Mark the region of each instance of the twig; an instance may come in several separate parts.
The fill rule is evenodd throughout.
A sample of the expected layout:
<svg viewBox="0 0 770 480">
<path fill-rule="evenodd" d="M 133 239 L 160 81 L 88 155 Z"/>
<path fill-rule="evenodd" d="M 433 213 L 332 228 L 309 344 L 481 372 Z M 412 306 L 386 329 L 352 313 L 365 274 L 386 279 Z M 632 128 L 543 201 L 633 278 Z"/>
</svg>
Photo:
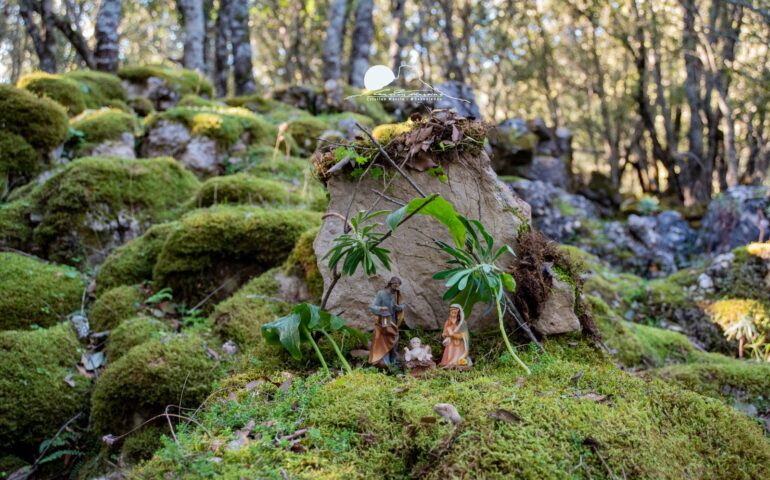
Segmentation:
<svg viewBox="0 0 770 480">
<path fill-rule="evenodd" d="M 54 442 L 69 425 L 76 420 L 82 415 L 82 412 L 79 412 L 71 418 L 63 425 L 59 429 L 56 433 L 51 439 L 46 447 L 39 455 L 35 460 L 31 467 L 30 474 L 34 472 L 36 468 L 39 463 L 43 458 Z"/>
<path fill-rule="evenodd" d="M 375 189 L 371 189 L 371 191 L 382 198 L 395 204 L 400 206 L 404 206 L 407 204 L 397 199 L 391 197 Z"/>
<path fill-rule="evenodd" d="M 384 149 L 380 143 L 376 140 L 368 130 L 358 123 L 356 121 L 356 125 L 378 148 L 378 149 L 392 167 L 396 169 L 398 173 L 404 177 L 407 181 L 419 194 L 423 198 L 428 197 L 420 188 L 403 170 L 397 163 L 392 160 L 392 159 Z"/>
<path fill-rule="evenodd" d="M 539 342 L 529 327 L 523 319 L 520 313 L 509 297 L 505 294 L 507 308 L 510 310 L 511 314 L 517 323 L 518 327 L 522 329 L 527 335 L 533 343 L 535 343 L 541 352 L 545 352 L 545 350 L 541 343 Z"/>
</svg>

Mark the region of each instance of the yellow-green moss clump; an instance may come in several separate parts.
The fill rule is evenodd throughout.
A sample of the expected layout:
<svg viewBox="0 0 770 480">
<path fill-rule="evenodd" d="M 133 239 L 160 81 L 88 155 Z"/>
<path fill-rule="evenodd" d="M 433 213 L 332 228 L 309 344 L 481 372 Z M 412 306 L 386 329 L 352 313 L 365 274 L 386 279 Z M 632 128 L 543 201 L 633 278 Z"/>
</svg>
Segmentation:
<svg viewBox="0 0 770 480">
<path fill-rule="evenodd" d="M 83 134 L 83 141 L 89 144 L 93 144 L 111 140 L 118 140 L 124 132 L 134 134 L 136 126 L 135 117 L 131 114 L 115 108 L 104 108 L 99 110 L 85 112 L 72 119 L 71 124 L 71 128 Z"/>
<path fill-rule="evenodd" d="M 197 408 L 209 393 L 211 385 L 218 372 L 218 364 L 206 354 L 206 342 L 198 335 L 186 334 L 167 339 L 153 339 L 131 349 L 115 362 L 110 364 L 98 379 L 92 397 L 92 415 L 95 431 L 99 434 L 123 434 L 133 427 L 137 417 L 147 419 L 165 412 L 168 405 L 192 408 Z"/>
<path fill-rule="evenodd" d="M 294 183 L 302 183 L 311 175 L 309 162 L 305 159 L 293 156 L 286 156 L 283 149 L 276 150 L 272 147 L 256 145 L 248 148 L 246 158 L 236 166 L 246 172 L 262 177 L 268 177 Z"/>
<path fill-rule="evenodd" d="M 145 300 L 145 295 L 141 286 L 137 285 L 130 286 L 124 285 L 109 290 L 99 296 L 89 311 L 89 320 L 91 329 L 97 332 L 109 330 L 116 328 L 122 322 L 135 316 Z"/>
<path fill-rule="evenodd" d="M 411 131 L 414 126 L 413 121 L 405 121 L 405 122 L 389 124 L 383 124 L 379 125 L 372 130 L 372 134 L 377 141 L 384 145 L 390 142 L 395 137 L 403 133 Z"/>
<path fill-rule="evenodd" d="M 134 83 L 142 83 L 151 77 L 155 77 L 164 80 L 168 86 L 173 88 L 180 96 L 191 94 L 204 95 L 209 97 L 213 97 L 213 87 L 209 80 L 203 75 L 195 71 L 186 69 L 170 67 L 162 65 L 133 65 L 124 67 L 119 70 L 117 75 L 122 79 Z"/>
<path fill-rule="evenodd" d="M 179 107 L 200 107 L 205 108 L 207 107 L 220 108 L 225 106 L 220 102 L 201 97 L 197 95 L 189 94 L 180 99 L 176 106 Z"/>
<path fill-rule="evenodd" d="M 304 280 L 308 286 L 308 291 L 312 298 L 311 302 L 320 303 L 324 286 L 323 279 L 317 265 L 317 260 L 313 246 L 313 243 L 319 232 L 319 228 L 314 228 L 307 231 L 301 235 L 284 266 L 284 273 L 288 275 L 292 275 Z"/>
<path fill-rule="evenodd" d="M 310 116 L 290 120 L 287 125 L 287 131 L 300 149 L 302 153 L 308 154 L 313 152 L 318 144 L 320 137 L 327 131 L 331 129 L 328 123 L 318 118 Z"/>
<path fill-rule="evenodd" d="M 30 92 L 7 85 L 0 85 L 0 138 L 0 178 L 6 180 L 12 187 L 20 185 L 30 180 L 41 171 L 44 164 L 48 163 L 48 154 L 66 139 L 68 131 L 68 119 L 64 108 L 56 102 L 46 98 L 39 98 Z"/>
<path fill-rule="evenodd" d="M 302 203 L 302 196 L 294 191 L 294 188 L 283 182 L 254 176 L 246 173 L 212 178 L 203 183 L 200 189 L 195 196 L 189 203 L 189 207 L 196 208 L 207 207 L 219 204 L 242 204 L 255 205 L 267 207 L 272 206 L 296 205 Z"/>
<path fill-rule="evenodd" d="M 292 478 L 567 478 L 574 476 L 589 478 L 762 478 L 770 458 L 770 446 L 758 424 L 719 402 L 656 380 L 647 380 L 621 371 L 580 343 L 575 347 L 546 342 L 547 356 L 524 351 L 524 360 L 532 367 L 533 375 L 524 378 L 516 368 L 494 360 L 477 362 L 470 372 L 437 371 L 424 378 L 398 377 L 360 370 L 330 381 L 318 376 L 293 379 L 287 387 L 278 376 L 272 381 L 244 387 L 252 378 L 242 376 L 240 391 L 228 390 L 198 417 L 206 431 L 191 426 L 178 445 L 169 444 L 135 472 L 138 477 L 197 477 L 204 471 L 209 475 L 238 478 L 268 478 L 284 476 Z M 254 420 L 254 432 L 242 449 L 215 448 L 228 443 L 249 420 Z M 434 411 L 435 404 L 452 403 L 463 419 L 456 427 L 442 420 Z M 282 439 L 303 428 L 309 429 L 293 447 Z"/>
<path fill-rule="evenodd" d="M 70 267 L 50 264 L 34 258 L 13 253 L 0 252 L 0 326 L 0 330 L 26 329 L 33 325 L 46 327 L 66 319 L 68 315 L 80 308 L 84 285 L 80 273 Z"/>
<path fill-rule="evenodd" d="M 157 287 L 172 287 L 175 298 L 197 302 L 217 289 L 219 293 L 215 295 L 214 300 L 223 298 L 255 274 L 281 264 L 288 256 L 301 234 L 320 223 L 320 217 L 318 213 L 301 210 L 265 210 L 257 207 L 237 206 L 221 206 L 192 211 L 180 220 L 179 228 L 174 230 L 164 244 L 154 269 L 153 279 Z"/>
<path fill-rule="evenodd" d="M 230 107 L 174 107 L 160 113 L 156 113 L 146 117 L 145 124 L 150 127 L 160 120 L 177 121 L 188 127 L 193 135 L 207 136 L 215 140 L 223 147 L 231 146 L 240 140 L 245 133 L 248 138 L 246 144 L 262 144 L 268 146 L 274 146 L 277 132 L 276 128 L 246 109 Z"/>
<path fill-rule="evenodd" d="M 133 111 L 140 117 L 145 117 L 149 115 L 155 111 L 152 101 L 147 98 L 148 97 L 141 96 L 135 97 L 129 100 L 128 104 Z"/>
<path fill-rule="evenodd" d="M 152 279 L 152 273 L 155 263 L 164 243 L 169 235 L 178 225 L 174 222 L 152 225 L 142 236 L 128 242 L 117 249 L 107 257 L 100 267 L 96 276 L 96 291 L 97 295 L 112 288 L 123 285 L 135 285 Z"/>
<path fill-rule="evenodd" d="M 277 124 L 285 122 L 293 118 L 307 116 L 308 112 L 297 108 L 291 105 L 275 100 L 263 97 L 257 93 L 252 95 L 242 96 L 229 98 L 225 100 L 226 104 L 233 107 L 242 107 L 263 116 L 269 123 Z"/>
<path fill-rule="evenodd" d="M 51 437 L 65 422 L 86 406 L 87 396 L 90 381 L 77 373 L 75 367 L 80 358 L 79 343 L 69 324 L 63 324 L 47 329 L 32 331 L 0 331 L 0 450 L 17 455 L 29 461 L 35 460 L 40 442 Z M 66 383 L 65 378 L 74 382 L 74 387 Z"/>
<path fill-rule="evenodd" d="M 118 77 L 106 73 L 87 70 L 77 70 L 61 74 L 53 74 L 42 72 L 36 72 L 22 76 L 18 81 L 17 86 L 33 92 L 40 96 L 44 96 L 52 99 L 65 106 L 71 115 L 76 115 L 82 112 L 87 108 L 93 109 L 108 106 L 126 105 L 127 95 Z"/>
<path fill-rule="evenodd" d="M 123 321 L 115 328 L 110 333 L 107 344 L 107 353 L 111 362 L 115 362 L 133 348 L 146 342 L 153 339 L 160 339 L 170 334 L 171 330 L 166 324 L 155 318 L 139 316 Z"/>
<path fill-rule="evenodd" d="M 151 224 L 173 218 L 175 210 L 198 189 L 199 181 L 172 158 L 162 158 L 131 160 L 102 157 L 86 157 L 69 163 L 43 184 L 37 186 L 17 205 L 0 215 L 0 228 L 7 224 L 14 229 L 10 232 L 0 231 L 0 236 L 14 248 L 38 252 L 48 259 L 65 263 L 88 263 L 92 257 L 101 260 L 106 253 L 105 249 L 116 246 L 116 236 L 120 235 L 118 225 L 135 230 L 142 230 Z M 24 220 L 30 229 L 29 238 L 19 238 L 25 230 L 12 226 L 14 218 Z M 13 217 L 6 221 L 5 214 Z"/>
</svg>

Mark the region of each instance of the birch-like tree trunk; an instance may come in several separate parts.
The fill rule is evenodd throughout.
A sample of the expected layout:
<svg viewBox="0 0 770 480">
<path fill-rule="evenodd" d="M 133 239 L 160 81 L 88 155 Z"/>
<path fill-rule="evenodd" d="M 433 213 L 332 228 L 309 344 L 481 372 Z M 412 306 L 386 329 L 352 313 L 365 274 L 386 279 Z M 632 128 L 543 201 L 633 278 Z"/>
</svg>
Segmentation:
<svg viewBox="0 0 770 480">
<path fill-rule="evenodd" d="M 347 5 L 347 0 L 331 0 L 328 11 L 329 22 L 327 27 L 323 50 L 323 63 L 322 76 L 324 81 L 333 80 L 338 81 L 341 77 L 342 51 L 343 47 L 345 25 L 348 12 Z"/>
<path fill-rule="evenodd" d="M 228 84 L 230 68 L 229 64 L 230 48 L 230 4 L 232 0 L 220 0 L 215 27 L 216 31 L 215 44 L 215 57 L 214 84 L 217 96 L 224 97 L 228 95 Z"/>
<path fill-rule="evenodd" d="M 176 0 L 177 6 L 182 16 L 184 33 L 183 67 L 201 72 L 205 72 L 205 58 L 204 54 L 205 32 L 205 22 L 203 4 L 203 0 Z"/>
<path fill-rule="evenodd" d="M 122 0 L 103 0 L 97 16 L 95 28 L 96 46 L 94 54 L 95 65 L 98 70 L 114 73 L 118 70 L 119 56 L 119 45 L 118 28 L 121 20 L 122 12 Z"/>
<path fill-rule="evenodd" d="M 233 0 L 230 4 L 230 24 L 231 40 L 233 59 L 233 68 L 235 88 L 236 95 L 241 95 L 253 93 L 257 90 L 253 74 L 252 59 L 252 52 L 250 40 L 249 19 L 249 2 L 246 0 Z"/>
<path fill-rule="evenodd" d="M 406 0 L 392 0 L 391 5 L 391 12 L 392 20 L 391 24 L 392 32 L 392 41 L 389 50 L 389 57 L 391 60 L 391 69 L 398 74 L 398 69 L 401 64 L 401 58 L 403 49 L 407 42 L 407 34 L 405 26 L 405 20 Z"/>
<path fill-rule="evenodd" d="M 369 57 L 374 31 L 373 16 L 374 0 L 358 0 L 355 15 L 351 54 L 350 60 L 351 68 L 349 76 L 349 84 L 355 87 L 362 88 L 364 85 L 364 76 L 369 66 Z"/>
<path fill-rule="evenodd" d="M 24 21 L 25 27 L 29 36 L 32 40 L 33 46 L 39 62 L 39 69 L 46 72 L 52 73 L 56 72 L 57 68 L 56 39 L 54 35 L 54 31 L 56 27 L 54 14 L 51 0 L 42 0 L 38 1 L 28 0 L 19 0 L 20 15 Z M 41 23 L 39 27 L 35 21 L 33 15 L 36 11 L 41 16 Z"/>
</svg>

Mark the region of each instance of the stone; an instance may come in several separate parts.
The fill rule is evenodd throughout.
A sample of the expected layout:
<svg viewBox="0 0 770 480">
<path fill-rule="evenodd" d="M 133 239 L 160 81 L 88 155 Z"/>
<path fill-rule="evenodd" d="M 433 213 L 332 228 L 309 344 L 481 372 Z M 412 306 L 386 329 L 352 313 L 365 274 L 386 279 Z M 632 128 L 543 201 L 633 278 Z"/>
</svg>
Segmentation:
<svg viewBox="0 0 770 480">
<path fill-rule="evenodd" d="M 549 298 L 543 306 L 539 317 L 532 323 L 532 327 L 539 333 L 543 335 L 553 335 L 567 333 L 581 330 L 580 322 L 575 312 L 575 290 L 574 286 L 552 275 L 552 289 Z"/>
<path fill-rule="evenodd" d="M 526 120 L 519 118 L 511 118 L 503 121 L 490 131 L 488 135 L 492 156 L 493 167 L 498 174 L 505 175 L 516 175 L 515 167 L 519 165 L 526 165 L 532 162 L 535 150 L 537 146 L 538 138 L 534 133 L 529 132 Z"/>
<path fill-rule="evenodd" d="M 164 156 L 170 156 L 177 157 L 186 147 L 191 138 L 190 132 L 186 126 L 180 123 L 166 120 L 160 120 L 151 128 L 147 136 L 143 145 L 143 155 L 148 158 Z"/>
<path fill-rule="evenodd" d="M 538 155 L 533 157 L 532 162 L 528 164 L 516 167 L 512 170 L 514 174 L 531 180 L 539 180 L 563 189 L 569 188 L 571 183 L 571 176 L 566 164 L 562 158 L 551 156 Z"/>
<path fill-rule="evenodd" d="M 109 156 L 128 159 L 136 159 L 135 146 L 135 139 L 134 135 L 128 132 L 124 132 L 119 140 L 111 140 L 100 143 L 93 148 L 89 154 L 91 156 Z"/>
<path fill-rule="evenodd" d="M 194 136 L 186 146 L 183 153 L 178 156 L 178 160 L 189 169 L 197 173 L 207 174 L 218 173 L 220 166 L 219 156 L 220 157 L 218 144 L 214 139 L 204 136 Z"/>
<path fill-rule="evenodd" d="M 390 272 L 379 267 L 377 275 L 366 277 L 359 271 L 354 277 L 342 277 L 328 299 L 327 310 L 342 315 L 351 327 L 373 329 L 369 308 L 371 300 L 376 292 L 384 287 L 392 275 L 402 278 L 402 301 L 406 303 L 406 323 L 412 327 L 419 326 L 428 329 L 440 329 L 446 317 L 449 305 L 442 300 L 446 282 L 432 279 L 435 273 L 446 268 L 448 257 L 435 247 L 432 240 L 437 239 L 452 243 L 445 227 L 432 218 L 416 215 L 400 228 L 393 237 L 383 242 L 383 247 L 390 249 L 392 262 Z M 408 172 L 425 193 L 438 193 L 454 205 L 458 212 L 472 219 L 479 219 L 496 241 L 496 245 L 508 244 L 515 248 L 519 227 L 523 221 L 529 222 L 529 207 L 498 180 L 484 152 L 473 158 L 461 156 L 456 160 L 442 163 L 449 180 L 444 183 L 428 172 Z M 383 179 L 375 180 L 368 176 L 359 182 L 344 174 L 337 174 L 328 179 L 327 188 L 330 198 L 328 212 L 344 216 L 348 209 L 352 213 L 370 208 L 374 211 L 385 209 L 394 210 L 400 207 L 375 194 L 373 190 L 382 191 Z M 335 215 L 327 215 L 314 244 L 316 258 L 322 259 L 332 246 L 334 238 L 343 233 L 343 221 Z M 405 203 L 418 196 L 412 187 L 400 175 L 396 175 L 387 192 L 388 197 Z M 467 322 L 470 330 L 496 325 L 496 313 L 488 310 L 487 305 L 478 304 Z M 330 284 L 332 276 L 325 260 L 319 260 L 318 265 L 326 286 Z M 501 263 L 504 267 L 513 260 L 506 256 Z M 379 231 L 386 232 L 387 227 L 381 226 Z M 378 217 L 377 221 L 384 223 L 384 217 Z"/>
<path fill-rule="evenodd" d="M 151 100 L 154 106 L 157 111 L 164 111 L 175 106 L 179 102 L 180 96 L 176 89 L 166 80 L 153 76 L 149 76 L 143 81 L 130 81 L 124 80 L 123 84 L 128 94 L 128 98 L 145 97 Z"/>
<path fill-rule="evenodd" d="M 770 237 L 770 223 L 768 218 L 770 205 L 770 188 L 762 186 L 737 186 L 728 189 L 710 202 L 703 218 L 697 244 L 698 250 L 707 253 L 723 253 L 755 241 L 766 240 Z"/>
<path fill-rule="evenodd" d="M 442 84 L 436 85 L 434 88 L 444 95 L 435 102 L 435 109 L 452 109 L 462 116 L 470 118 L 472 117 L 478 119 L 482 118 L 480 110 L 476 102 L 475 95 L 471 87 L 466 84 L 456 80 L 451 80 Z"/>
<path fill-rule="evenodd" d="M 713 280 L 709 275 L 705 273 L 701 273 L 697 279 L 697 283 L 698 289 L 706 293 L 713 293 L 714 289 L 714 284 Z"/>
</svg>

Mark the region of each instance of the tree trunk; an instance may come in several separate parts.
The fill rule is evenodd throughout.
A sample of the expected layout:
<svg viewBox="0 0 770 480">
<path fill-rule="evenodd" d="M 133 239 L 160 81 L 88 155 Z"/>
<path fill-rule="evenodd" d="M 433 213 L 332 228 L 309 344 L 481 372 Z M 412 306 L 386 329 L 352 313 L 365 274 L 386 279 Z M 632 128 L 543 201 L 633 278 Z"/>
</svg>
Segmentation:
<svg viewBox="0 0 770 480">
<path fill-rule="evenodd" d="M 604 83 L 604 72 L 601 67 L 601 63 L 599 57 L 594 26 L 592 24 L 591 33 L 591 54 L 596 80 L 595 88 L 600 102 L 600 111 L 602 119 L 603 130 L 610 167 L 610 176 L 613 186 L 619 187 L 620 183 L 620 170 L 619 166 L 620 158 L 620 151 L 618 138 L 614 138 L 608 103 Z"/>
<path fill-rule="evenodd" d="M 205 21 L 202 0 L 176 0 L 177 6 L 182 16 L 184 33 L 184 40 L 183 67 L 200 72 L 205 72 L 205 59 L 204 54 L 205 32 Z"/>
<path fill-rule="evenodd" d="M 355 87 L 364 88 L 364 76 L 369 66 L 369 56 L 374 32 L 373 15 L 373 0 L 358 0 L 355 16 L 354 28 L 352 38 L 352 45 L 350 61 L 351 67 L 349 77 L 349 84 Z"/>
<path fill-rule="evenodd" d="M 231 31 L 231 38 L 233 57 L 233 68 L 235 84 L 235 91 L 236 95 L 244 95 L 256 92 L 256 86 L 253 74 L 252 61 L 252 52 L 250 40 L 249 19 L 249 2 L 246 0 L 233 0 L 231 4 L 231 15 L 230 19 Z"/>
<path fill-rule="evenodd" d="M 96 46 L 94 54 L 95 65 L 98 70 L 113 73 L 117 71 L 119 59 L 119 45 L 118 28 L 121 20 L 122 12 L 122 0 L 103 0 L 97 16 L 95 28 Z"/>
<path fill-rule="evenodd" d="M 391 5 L 391 12 L 392 20 L 391 24 L 392 32 L 392 39 L 389 51 L 389 57 L 391 60 L 391 69 L 400 77 L 398 70 L 401 64 L 401 59 L 402 51 L 407 42 L 407 38 L 405 24 L 405 20 L 406 0 L 392 0 Z"/>
<path fill-rule="evenodd" d="M 225 97 L 228 93 L 230 43 L 230 2 L 233 0 L 220 0 L 215 27 L 216 31 L 215 48 L 215 61 L 214 82 L 217 97 Z"/>
<path fill-rule="evenodd" d="M 19 0 L 20 14 L 24 22 L 27 32 L 32 40 L 34 49 L 39 61 L 39 69 L 46 72 L 52 73 L 56 72 L 57 68 L 56 40 L 54 35 L 55 23 L 51 0 L 42 0 L 36 2 L 32 0 Z M 39 28 L 35 22 L 33 16 L 33 12 L 37 12 L 41 17 L 41 24 Z"/>
<path fill-rule="evenodd" d="M 446 77 L 450 80 L 456 80 L 460 82 L 465 82 L 464 72 L 462 66 L 459 56 L 459 48 L 457 39 L 454 33 L 453 18 L 453 8 L 454 2 L 451 0 L 442 0 L 439 2 L 444 14 L 444 30 L 449 54 L 448 65 L 446 71 Z"/>
<path fill-rule="evenodd" d="M 685 178 L 688 185 L 684 193 L 684 202 L 687 206 L 695 204 L 708 202 L 711 195 L 711 182 L 713 166 L 709 165 L 704 156 L 704 140 L 703 131 L 704 127 L 701 115 L 702 106 L 701 86 L 703 67 L 697 52 L 697 34 L 695 28 L 695 20 L 697 13 L 697 6 L 694 0 L 684 0 L 682 3 L 684 11 L 683 44 L 684 50 L 686 75 L 685 90 L 690 112 L 690 123 L 688 133 L 688 145 L 689 151 L 685 163 L 687 168 Z"/>
<path fill-rule="evenodd" d="M 329 21 L 323 48 L 323 62 L 322 77 L 325 82 L 330 80 L 339 81 L 341 77 L 342 51 L 344 40 L 344 30 L 348 12 L 347 4 L 347 0 L 331 0 L 329 7 Z"/>
</svg>

